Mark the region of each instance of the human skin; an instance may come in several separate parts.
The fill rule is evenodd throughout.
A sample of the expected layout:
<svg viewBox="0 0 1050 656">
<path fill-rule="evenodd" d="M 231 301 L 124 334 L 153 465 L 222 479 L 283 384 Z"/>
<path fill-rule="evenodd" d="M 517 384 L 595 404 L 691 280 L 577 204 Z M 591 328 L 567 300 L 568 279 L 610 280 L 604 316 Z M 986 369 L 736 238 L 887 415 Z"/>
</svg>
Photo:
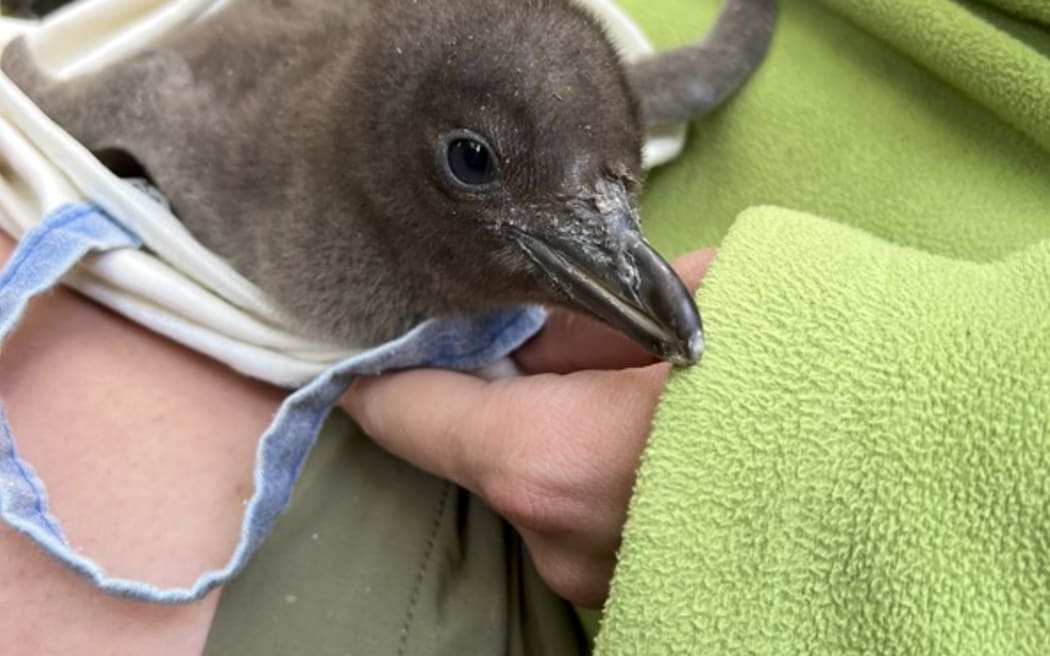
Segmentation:
<svg viewBox="0 0 1050 656">
<path fill-rule="evenodd" d="M 200 571 L 223 564 L 236 542 L 244 500 L 251 495 L 255 443 L 283 396 L 280 391 L 234 374 L 225 367 L 140 328 L 72 292 L 60 289 L 35 301 L 23 323 L 0 351 L 0 387 L 21 454 L 47 482 L 53 512 L 62 520 L 69 542 L 93 557 L 113 575 L 140 578 L 165 586 L 190 584 Z M 188 606 L 164 607 L 116 599 L 93 590 L 89 582 L 53 562 L 28 540 L 2 524 L 0 536 L 0 628 L 21 653 L 45 656 L 52 654 L 200 654 L 218 601 L 218 592 Z M 0 261 L 7 259 L 12 243 L 0 234 Z"/>
<path fill-rule="evenodd" d="M 283 391 L 237 375 L 223 366 L 129 322 L 71 291 L 61 289 L 35 300 L 21 326 L 0 351 L 0 390 L 22 455 L 48 483 L 52 511 L 61 519 L 70 542 L 90 555 L 112 575 L 145 579 L 162 586 L 186 586 L 203 570 L 222 566 L 236 542 L 245 500 L 251 495 L 255 445 L 283 396 Z M 478 492 L 521 531 L 549 584 L 568 599 L 593 605 L 604 599 L 635 470 L 668 369 L 622 337 L 587 319 L 556 312 L 548 328 L 518 354 L 523 368 L 542 374 L 515 381 L 486 382 L 461 374 L 418 371 L 361 382 L 345 400 L 345 406 L 392 452 Z M 59 566 L 25 538 L 0 525 L 0 626 L 24 654 L 200 654 L 220 596 L 218 591 L 189 606 L 163 607 L 116 599 L 99 593 L 84 579 Z M 677 262 L 679 273 L 693 287 L 705 271 L 711 253 L 700 253 Z M 0 234 L 0 263 L 11 253 L 11 241 Z M 411 414 L 398 405 L 405 393 L 416 397 Z"/>
<path fill-rule="evenodd" d="M 606 598 L 640 456 L 650 432 L 653 415 L 670 369 L 625 337 L 588 318 L 557 310 L 540 335 L 515 354 L 519 365 L 532 375 L 488 382 L 459 372 L 417 370 L 358 381 L 341 403 L 369 435 L 385 449 L 427 471 L 453 481 L 480 496 L 518 529 L 546 583 L 558 594 L 580 606 L 600 607 Z M 715 254 L 709 249 L 684 255 L 673 263 L 688 288 L 696 290 Z"/>
</svg>

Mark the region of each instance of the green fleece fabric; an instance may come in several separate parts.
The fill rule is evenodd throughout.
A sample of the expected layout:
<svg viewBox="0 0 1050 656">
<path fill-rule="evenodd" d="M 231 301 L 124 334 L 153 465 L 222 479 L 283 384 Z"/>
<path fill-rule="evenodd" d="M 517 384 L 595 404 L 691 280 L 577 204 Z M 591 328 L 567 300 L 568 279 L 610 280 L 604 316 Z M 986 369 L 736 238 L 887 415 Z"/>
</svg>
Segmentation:
<svg viewBox="0 0 1050 656">
<path fill-rule="evenodd" d="M 699 367 L 676 373 L 661 404 L 632 503 L 620 561 L 597 647 L 598 654 L 1050 654 L 1050 150 L 1050 28 L 1037 22 L 1043 3 L 933 0 L 785 0 L 771 56 L 750 86 L 723 111 L 694 126 L 692 147 L 681 162 L 653 176 L 643 203 L 652 240 L 671 253 L 726 240 L 699 296 L 710 345 Z M 664 46 L 688 40 L 715 16 L 717 2 L 624 0 L 624 4 Z"/>
<path fill-rule="evenodd" d="M 768 204 L 805 211 L 862 228 L 883 238 L 938 254 L 984 261 L 998 258 L 1050 236 L 1047 208 L 1050 153 L 999 117 L 1008 110 L 979 103 L 932 71 L 836 10 L 845 0 L 783 0 L 771 55 L 741 94 L 726 108 L 694 126 L 689 147 L 674 165 L 657 171 L 648 182 L 643 202 L 647 233 L 657 247 L 672 255 L 721 241 L 735 218 L 750 206 Z M 692 40 L 713 21 L 721 3 L 710 0 L 620 0 L 661 47 Z M 1023 36 L 998 31 L 1000 41 L 1037 44 L 1050 54 L 1050 31 L 1019 21 L 1009 21 Z M 1048 107 L 1050 88 L 1018 87 L 1005 95 Z M 898 3 L 882 0 L 852 0 L 857 12 L 883 13 Z M 916 0 L 899 4 L 906 16 L 914 3 L 938 5 L 953 13 L 963 6 L 946 0 Z M 926 40 L 935 45 L 948 37 L 931 31 Z M 999 85 L 999 77 L 985 81 L 990 90 Z M 973 59 L 986 56 L 974 46 Z"/>
<path fill-rule="evenodd" d="M 986 0 L 989 4 L 996 5 L 1021 17 L 1050 24 L 1050 3 L 1045 0 Z"/>
<path fill-rule="evenodd" d="M 952 260 L 889 244 L 845 226 L 774 207 L 746 212 L 727 240 L 702 296 L 711 340 L 702 368 L 676 378 L 663 403 L 639 482 L 600 654 L 843 654 L 1046 654 L 1050 644 L 1050 265 L 1050 241 L 991 265 Z"/>
</svg>

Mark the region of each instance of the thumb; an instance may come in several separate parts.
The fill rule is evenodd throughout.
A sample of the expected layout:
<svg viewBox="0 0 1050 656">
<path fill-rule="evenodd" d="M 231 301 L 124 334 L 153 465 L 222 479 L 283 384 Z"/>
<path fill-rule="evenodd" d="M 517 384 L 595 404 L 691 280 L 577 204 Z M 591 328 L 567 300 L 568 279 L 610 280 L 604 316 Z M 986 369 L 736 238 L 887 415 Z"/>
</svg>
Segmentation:
<svg viewBox="0 0 1050 656">
<path fill-rule="evenodd" d="M 430 370 L 417 370 L 359 379 L 341 399 L 341 405 L 371 438 L 386 450 L 424 470 L 478 493 L 477 473 L 480 464 L 490 458 L 494 440 L 487 440 L 486 436 L 493 434 L 491 407 L 502 386 L 499 381 L 488 382 L 464 373 Z"/>
</svg>

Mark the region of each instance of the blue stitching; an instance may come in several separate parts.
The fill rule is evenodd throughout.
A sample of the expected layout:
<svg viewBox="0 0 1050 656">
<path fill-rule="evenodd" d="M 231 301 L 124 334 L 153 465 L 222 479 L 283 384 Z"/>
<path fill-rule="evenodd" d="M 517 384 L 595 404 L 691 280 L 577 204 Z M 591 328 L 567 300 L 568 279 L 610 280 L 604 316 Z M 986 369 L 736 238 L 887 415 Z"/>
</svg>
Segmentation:
<svg viewBox="0 0 1050 656">
<path fill-rule="evenodd" d="M 297 481 L 303 465 L 311 453 L 322 425 L 327 419 L 331 412 L 335 404 L 329 404 L 328 409 L 324 411 L 311 423 L 310 430 L 314 435 L 310 448 L 303 450 L 294 464 L 291 472 L 286 472 L 286 478 L 289 481 L 288 486 L 294 486 Z M 283 514 L 284 509 L 280 510 Z"/>
<path fill-rule="evenodd" d="M 427 365 L 432 366 L 451 359 L 456 358 L 461 359 L 474 357 L 491 349 L 493 345 L 497 343 L 504 332 L 512 325 L 521 322 L 523 315 L 519 313 L 507 320 L 501 325 L 493 331 L 495 335 L 485 346 L 479 347 L 472 351 L 458 354 L 454 352 L 450 353 L 443 353 L 427 360 Z"/>
<path fill-rule="evenodd" d="M 17 258 L 9 263 L 4 274 L 0 279 L 0 288 L 4 287 L 14 277 L 42 239 L 56 231 L 65 228 L 70 223 L 81 217 L 94 211 L 91 207 L 85 208 L 77 206 L 64 206 L 59 212 L 59 217 L 52 223 L 43 225 L 43 230 L 31 231 L 25 236 L 25 240 L 16 249 Z"/>
<path fill-rule="evenodd" d="M 62 230 L 83 217 L 91 214 L 96 211 L 93 207 L 81 205 L 64 205 L 56 211 L 56 216 L 50 221 L 40 225 L 40 229 L 30 231 L 16 250 L 15 257 L 4 270 L 0 280 L 0 291 L 15 281 L 25 264 L 44 240 L 56 232 Z M 45 506 L 46 492 L 36 483 L 18 454 L 17 446 L 7 417 L 0 400 L 0 430 L 10 446 L 12 461 L 19 476 L 33 494 L 32 516 L 52 534 L 59 542 L 65 542 L 62 531 L 48 516 Z M 41 290 L 24 289 L 12 294 L 15 307 L 21 305 L 21 311 L 15 312 L 16 316 L 24 312 L 30 301 L 38 295 Z M 64 253 L 65 257 L 57 263 L 59 269 L 67 270 L 80 259 L 79 254 L 83 247 L 81 243 L 70 252 Z M 6 331 L 0 334 L 0 344 L 9 335 Z M 62 267 L 71 256 L 74 262 Z M 16 322 L 11 324 L 10 330 L 17 326 Z M 79 237 L 90 239 L 86 234 Z"/>
<path fill-rule="evenodd" d="M 21 458 L 18 457 L 17 446 L 10 425 L 3 407 L 0 401 L 0 429 L 3 433 L 4 438 L 10 445 L 11 458 L 21 478 L 32 491 L 34 495 L 34 517 L 43 523 L 56 539 L 65 543 L 63 532 L 47 517 L 44 506 L 44 495 L 27 471 Z"/>
</svg>

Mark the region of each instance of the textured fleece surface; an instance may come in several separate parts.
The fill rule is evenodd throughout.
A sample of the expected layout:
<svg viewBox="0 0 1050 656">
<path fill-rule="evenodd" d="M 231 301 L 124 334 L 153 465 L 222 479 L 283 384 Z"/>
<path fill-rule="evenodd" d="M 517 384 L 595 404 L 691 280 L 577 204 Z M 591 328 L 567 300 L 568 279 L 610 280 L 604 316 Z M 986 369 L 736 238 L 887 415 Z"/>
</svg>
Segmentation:
<svg viewBox="0 0 1050 656">
<path fill-rule="evenodd" d="M 699 296 L 710 344 L 701 366 L 675 375 L 662 402 L 630 511 L 621 558 L 597 648 L 599 654 L 1045 654 L 1050 643 L 1050 154 L 1050 29 L 1036 21 L 1042 3 L 1029 2 L 1027 14 L 1010 15 L 1022 2 L 977 3 L 946 0 L 785 0 L 771 55 L 750 86 L 721 112 L 696 125 L 686 159 L 652 177 L 644 202 L 653 241 L 672 254 L 729 237 Z M 688 39 L 717 13 L 717 2 L 625 0 L 624 4 L 664 46 Z"/>
<path fill-rule="evenodd" d="M 987 4 L 997 6 L 1018 16 L 1045 23 L 1050 24 L 1050 3 L 1045 0 L 986 0 Z"/>
<path fill-rule="evenodd" d="M 856 14 L 899 12 L 906 20 L 915 4 L 936 6 L 954 16 L 973 17 L 952 0 L 827 0 L 780 0 L 780 17 L 769 58 L 748 85 L 725 109 L 694 125 L 688 151 L 671 166 L 656 171 L 648 181 L 643 203 L 647 234 L 658 247 L 672 255 L 720 241 L 737 215 L 752 205 L 768 204 L 800 210 L 859 227 L 889 240 L 939 254 L 978 260 L 995 259 L 1050 236 L 1048 176 L 1050 154 L 1001 117 L 1010 109 L 979 103 L 924 63 L 887 44 L 871 25 L 856 23 L 836 8 L 850 6 Z M 721 3 L 712 0 L 621 0 L 659 46 L 671 46 L 697 37 L 715 17 Z M 1050 53 L 1050 29 L 1002 18 L 1024 35 L 1024 40 L 999 30 L 995 45 L 1035 43 Z M 1025 99 L 1032 113 L 1049 106 L 1050 81 L 1038 89 L 1019 84 L 1003 95 Z M 1023 45 L 1021 57 L 1004 70 L 1028 65 L 1047 66 L 1047 57 L 1027 58 L 1036 46 Z M 949 39 L 952 31 L 943 25 L 916 39 L 934 45 Z M 961 48 L 972 60 L 995 56 L 979 42 Z M 1001 74 L 983 81 L 990 90 L 998 87 Z"/>
<path fill-rule="evenodd" d="M 886 243 L 848 227 L 773 207 L 746 212 L 728 239 L 702 293 L 711 343 L 701 368 L 677 377 L 663 400 L 632 508 L 614 595 L 600 640 L 602 654 L 1046 654 L 1050 633 L 1050 240 L 999 262 L 979 264 L 943 258 Z"/>
</svg>

